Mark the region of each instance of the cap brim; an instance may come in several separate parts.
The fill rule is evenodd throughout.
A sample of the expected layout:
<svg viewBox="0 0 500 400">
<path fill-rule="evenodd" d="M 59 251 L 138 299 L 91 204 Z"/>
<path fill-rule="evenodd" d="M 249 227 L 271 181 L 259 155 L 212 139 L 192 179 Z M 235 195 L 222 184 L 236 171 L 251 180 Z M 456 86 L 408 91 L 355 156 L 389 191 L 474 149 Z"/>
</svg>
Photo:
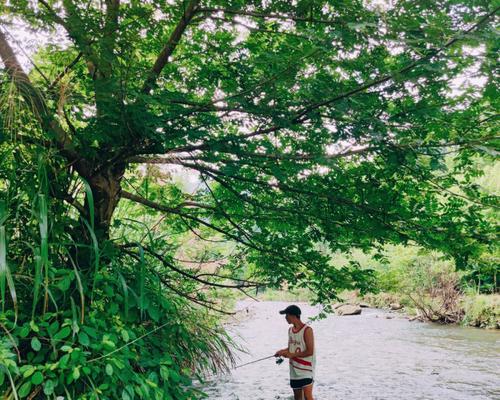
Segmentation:
<svg viewBox="0 0 500 400">
<path fill-rule="evenodd" d="M 286 314 L 286 310 L 282 310 L 278 312 L 280 313 L 278 314 Z"/>
</svg>

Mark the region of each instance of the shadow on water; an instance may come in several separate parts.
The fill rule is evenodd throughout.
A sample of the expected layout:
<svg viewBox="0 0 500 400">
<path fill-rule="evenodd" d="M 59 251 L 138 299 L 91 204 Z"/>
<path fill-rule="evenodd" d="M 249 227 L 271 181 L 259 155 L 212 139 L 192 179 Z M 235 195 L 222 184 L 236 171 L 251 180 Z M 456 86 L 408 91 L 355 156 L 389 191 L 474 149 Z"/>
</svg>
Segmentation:
<svg viewBox="0 0 500 400">
<path fill-rule="evenodd" d="M 313 322 L 317 352 L 317 368 L 314 392 L 316 400 L 485 400 L 500 399 L 500 381 L 498 363 L 500 356 L 500 332 L 453 326 L 443 326 L 409 321 L 398 317 L 387 319 L 387 312 L 367 308 L 360 316 L 344 317 L 330 316 L 323 320 Z M 212 380 L 204 387 L 209 399 L 238 400 L 257 400 L 294 399 L 288 384 L 288 366 L 284 363 L 278 367 L 273 358 L 234 370 L 230 375 L 220 376 Z M 239 364 L 265 357 L 286 346 L 288 325 L 278 311 L 288 303 L 276 302 L 264 302 L 258 303 L 240 302 L 237 308 L 244 309 L 249 306 L 249 317 L 242 322 L 229 326 L 229 332 L 248 350 L 248 354 L 239 353 Z M 317 314 L 320 308 L 301 305 L 305 319 Z"/>
</svg>

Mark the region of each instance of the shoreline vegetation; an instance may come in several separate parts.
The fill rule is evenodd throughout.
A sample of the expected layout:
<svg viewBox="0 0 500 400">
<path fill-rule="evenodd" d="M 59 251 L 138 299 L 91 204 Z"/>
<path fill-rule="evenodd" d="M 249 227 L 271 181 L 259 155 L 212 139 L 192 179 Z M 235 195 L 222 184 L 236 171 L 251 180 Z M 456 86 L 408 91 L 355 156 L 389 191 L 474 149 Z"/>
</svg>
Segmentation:
<svg viewBox="0 0 500 400">
<path fill-rule="evenodd" d="M 401 312 L 410 319 L 445 324 L 452 324 L 491 329 L 500 329 L 500 296 L 497 281 L 499 256 L 497 249 L 486 251 L 474 268 L 460 270 L 452 259 L 446 257 L 440 252 L 430 251 L 414 245 L 387 245 L 380 251 L 367 253 L 354 249 L 349 254 L 329 252 L 326 248 L 321 250 L 329 259 L 330 267 L 341 270 L 349 266 L 353 266 L 369 276 L 365 289 L 348 289 L 338 292 L 337 299 L 329 303 L 333 308 L 343 303 L 357 306 L 361 305 Z M 283 285 L 281 289 L 269 288 L 260 288 L 251 296 L 255 296 L 260 300 L 267 300 L 295 302 L 302 301 L 310 302 L 315 298 L 314 293 L 308 289 Z M 338 314 L 355 312 L 355 310 L 345 308 L 341 310 L 335 310 Z"/>
<path fill-rule="evenodd" d="M 381 292 L 379 293 L 370 293 L 363 296 L 357 291 L 347 291 L 339 294 L 339 303 L 332 305 L 335 308 L 342 304 L 370 306 L 368 308 L 377 308 L 397 312 L 405 316 L 411 321 L 417 321 L 450 324 L 487 329 L 500 329 L 500 295 L 496 294 L 464 294 L 460 296 L 458 303 L 459 304 L 458 313 L 461 317 L 458 321 L 448 321 L 434 320 L 429 312 L 421 309 L 422 304 L 415 304 L 411 296 L 400 293 Z M 262 301 L 310 302 L 313 296 L 310 292 L 304 289 L 284 291 L 285 290 L 267 289 L 256 295 L 256 300 Z"/>
</svg>

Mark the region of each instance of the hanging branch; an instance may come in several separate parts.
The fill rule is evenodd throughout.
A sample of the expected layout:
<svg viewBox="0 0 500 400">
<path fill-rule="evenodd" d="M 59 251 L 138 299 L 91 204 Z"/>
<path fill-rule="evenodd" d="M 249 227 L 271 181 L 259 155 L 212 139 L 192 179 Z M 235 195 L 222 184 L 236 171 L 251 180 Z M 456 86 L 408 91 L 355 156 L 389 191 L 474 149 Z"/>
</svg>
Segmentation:
<svg viewBox="0 0 500 400">
<path fill-rule="evenodd" d="M 222 288 L 234 289 L 255 287 L 260 284 L 260 283 L 227 277 L 227 279 L 235 281 L 240 283 L 234 285 L 228 284 L 224 284 L 215 282 L 211 282 L 201 278 L 197 275 L 193 275 L 178 267 L 166 260 L 166 258 L 152 249 L 146 246 L 142 246 L 145 252 L 149 254 L 155 258 L 159 261 L 165 266 L 172 270 L 189 279 L 205 285 Z M 120 247 L 125 248 L 130 247 L 130 245 L 123 245 Z"/>
<path fill-rule="evenodd" d="M 62 78 L 68 74 L 75 65 L 79 62 L 83 55 L 83 53 L 79 52 L 76 58 L 62 70 L 50 85 L 49 84 L 48 90 L 49 92 L 53 90 L 57 84 L 61 81 Z"/>
</svg>

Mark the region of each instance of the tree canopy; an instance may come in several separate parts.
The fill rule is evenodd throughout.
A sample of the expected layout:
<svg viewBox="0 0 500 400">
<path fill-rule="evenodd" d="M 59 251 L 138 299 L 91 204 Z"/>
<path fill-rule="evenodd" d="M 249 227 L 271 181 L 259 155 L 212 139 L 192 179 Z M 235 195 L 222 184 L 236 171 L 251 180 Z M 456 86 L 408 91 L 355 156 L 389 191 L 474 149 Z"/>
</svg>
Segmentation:
<svg viewBox="0 0 500 400">
<path fill-rule="evenodd" d="M 331 268 L 324 250 L 376 249 L 387 243 L 415 243 L 447 253 L 464 266 L 480 247 L 495 240 L 495 227 L 485 219 L 484 207 L 497 207 L 497 199 L 482 192 L 473 179 L 480 173 L 474 162 L 476 156 L 494 157 L 498 154 L 497 43 L 498 3 L 478 0 L 392 1 L 251 1 L 21 0 L 0 5 L 1 108 L 0 121 L 0 244 L 5 243 L 0 272 L 3 305 L 8 303 L 5 287 L 15 293 L 6 262 L 35 281 L 29 312 L 54 309 L 50 298 L 67 270 L 76 293 L 93 290 L 101 282 L 137 285 L 141 321 L 145 305 L 142 290 L 153 283 L 195 302 L 210 305 L 195 288 L 206 285 L 244 289 L 259 283 L 278 286 L 282 283 L 308 287 L 324 302 L 333 297 L 339 288 L 366 287 L 370 273 L 357 267 Z M 173 240 L 155 235 L 151 222 L 123 235 L 123 226 L 129 213 L 160 216 L 172 232 L 190 232 L 201 240 L 224 240 L 236 244 L 223 275 L 200 276 L 176 261 Z M 49 43 L 32 56 L 28 67 L 18 61 L 22 46 L 15 34 L 18 25 L 46 34 Z M 152 164 L 160 166 L 156 174 L 168 174 L 174 166 L 194 174 L 198 189 L 186 193 L 171 181 L 143 179 Z M 62 296 L 68 311 L 81 301 L 75 293 Z M 242 276 L 243 264 L 252 275 Z"/>
</svg>

